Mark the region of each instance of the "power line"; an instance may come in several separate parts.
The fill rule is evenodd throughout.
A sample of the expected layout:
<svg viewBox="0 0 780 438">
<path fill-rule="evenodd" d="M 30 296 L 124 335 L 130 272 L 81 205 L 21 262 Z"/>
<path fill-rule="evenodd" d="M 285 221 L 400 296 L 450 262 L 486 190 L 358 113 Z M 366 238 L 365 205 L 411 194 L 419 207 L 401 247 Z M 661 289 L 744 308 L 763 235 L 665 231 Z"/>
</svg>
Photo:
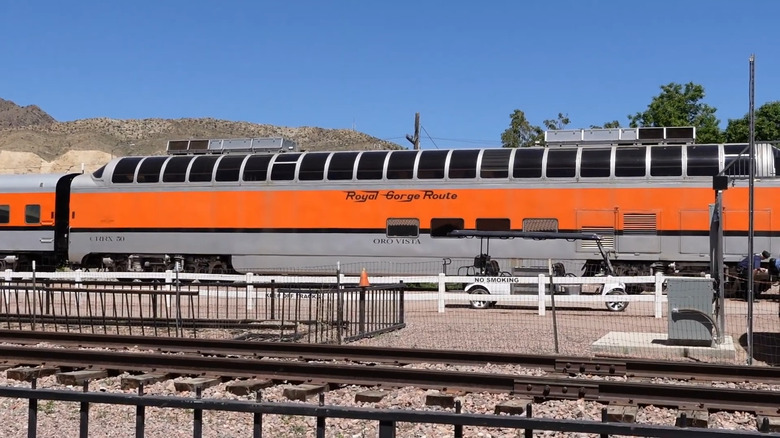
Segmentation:
<svg viewBox="0 0 780 438">
<path fill-rule="evenodd" d="M 420 125 L 422 129 L 431 141 L 436 149 L 439 149 L 438 145 L 437 145 L 433 139 L 427 131 L 423 125 Z"/>
</svg>

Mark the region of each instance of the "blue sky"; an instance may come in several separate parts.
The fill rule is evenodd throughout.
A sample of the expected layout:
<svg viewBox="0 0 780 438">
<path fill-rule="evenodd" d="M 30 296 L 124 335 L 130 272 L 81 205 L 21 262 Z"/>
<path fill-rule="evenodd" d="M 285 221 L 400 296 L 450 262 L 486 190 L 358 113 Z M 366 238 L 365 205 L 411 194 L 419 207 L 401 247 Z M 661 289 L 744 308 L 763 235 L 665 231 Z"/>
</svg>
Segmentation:
<svg viewBox="0 0 780 438">
<path fill-rule="evenodd" d="M 780 34 L 777 30 L 780 0 L 577 1 L 323 1 L 77 1 L 0 1 L 1 97 L 23 105 L 36 104 L 60 121 L 94 117 L 129 118 L 210 117 L 296 127 L 351 128 L 407 146 L 404 135 L 412 132 L 415 112 L 421 112 L 422 148 L 497 146 L 513 109 L 522 109 L 533 124 L 563 112 L 569 115 L 573 129 L 616 119 L 626 125 L 628 114 L 643 110 L 664 83 L 693 81 L 706 87 L 705 102 L 716 107 L 723 128 L 729 119 L 743 116 L 748 110 L 748 57 L 756 53 L 756 105 L 780 99 Z"/>
</svg>

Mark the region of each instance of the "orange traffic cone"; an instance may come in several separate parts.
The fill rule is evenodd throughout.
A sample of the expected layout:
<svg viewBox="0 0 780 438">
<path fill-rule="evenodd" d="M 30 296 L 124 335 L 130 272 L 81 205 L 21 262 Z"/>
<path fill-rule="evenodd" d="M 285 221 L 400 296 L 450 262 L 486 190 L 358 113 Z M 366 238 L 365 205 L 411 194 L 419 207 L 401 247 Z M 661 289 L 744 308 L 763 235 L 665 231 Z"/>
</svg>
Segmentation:
<svg viewBox="0 0 780 438">
<path fill-rule="evenodd" d="M 366 287 L 370 286 L 367 273 L 365 268 L 363 268 L 360 277 L 359 287 Z"/>
</svg>

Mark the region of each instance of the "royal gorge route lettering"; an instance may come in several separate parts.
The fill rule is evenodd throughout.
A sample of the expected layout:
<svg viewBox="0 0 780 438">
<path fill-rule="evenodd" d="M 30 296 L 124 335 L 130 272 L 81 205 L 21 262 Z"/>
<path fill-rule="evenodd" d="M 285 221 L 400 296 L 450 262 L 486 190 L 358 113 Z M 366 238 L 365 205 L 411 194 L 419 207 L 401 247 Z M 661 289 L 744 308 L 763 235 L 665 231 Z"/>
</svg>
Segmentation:
<svg viewBox="0 0 780 438">
<path fill-rule="evenodd" d="M 401 191 L 390 190 L 388 191 L 345 191 L 345 200 L 349 200 L 360 203 L 379 200 L 384 200 L 400 202 L 411 202 L 419 200 L 454 200 L 458 198 L 458 194 L 447 191 L 441 191 L 427 190 L 407 192 Z"/>
</svg>

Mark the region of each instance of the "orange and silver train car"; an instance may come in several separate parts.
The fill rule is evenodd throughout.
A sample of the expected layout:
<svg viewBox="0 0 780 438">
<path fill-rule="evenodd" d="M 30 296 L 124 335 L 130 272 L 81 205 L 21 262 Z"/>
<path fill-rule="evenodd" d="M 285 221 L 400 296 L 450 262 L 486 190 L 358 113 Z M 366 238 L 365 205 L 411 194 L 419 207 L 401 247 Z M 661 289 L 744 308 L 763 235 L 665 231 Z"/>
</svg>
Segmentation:
<svg viewBox="0 0 780 438">
<path fill-rule="evenodd" d="M 28 175 L 0 175 L 0 270 L 19 268 L 32 269 L 32 261 L 37 261 L 40 269 L 53 269 L 67 260 L 67 247 L 70 181 L 77 174 L 32 174 Z"/>
<path fill-rule="evenodd" d="M 441 268 L 444 258 L 473 258 L 478 251 L 475 244 L 441 236 L 451 229 L 598 232 L 614 255 L 616 272 L 623 275 L 648 274 L 655 270 L 703 273 L 709 266 L 709 209 L 714 200 L 712 176 L 722 172 L 732 176 L 731 187 L 724 192 L 725 263 L 735 265 L 747 252 L 748 211 L 745 144 L 656 144 L 606 145 L 602 143 L 509 149 L 459 149 L 455 150 L 244 153 L 240 151 L 118 158 L 94 173 L 73 178 L 70 196 L 69 261 L 78 265 L 123 270 L 163 270 L 171 267 L 174 256 L 183 257 L 187 272 L 270 272 L 345 264 L 384 261 L 397 273 L 400 266 Z M 780 151 L 767 143 L 755 147 L 755 249 L 780 251 L 780 211 L 773 212 L 780 195 Z M 495 258 L 562 259 L 581 260 L 586 272 L 600 264 L 596 249 L 583 242 L 523 242 L 493 244 L 491 255 Z"/>
</svg>

